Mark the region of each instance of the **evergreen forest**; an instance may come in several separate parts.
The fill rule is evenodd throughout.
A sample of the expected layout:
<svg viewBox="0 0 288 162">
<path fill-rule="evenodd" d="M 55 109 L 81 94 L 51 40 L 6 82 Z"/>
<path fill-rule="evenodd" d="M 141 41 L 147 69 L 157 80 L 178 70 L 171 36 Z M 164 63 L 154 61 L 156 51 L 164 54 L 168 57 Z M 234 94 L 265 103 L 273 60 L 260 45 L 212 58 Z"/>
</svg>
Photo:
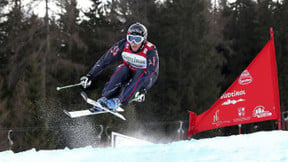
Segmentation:
<svg viewBox="0 0 288 162">
<path fill-rule="evenodd" d="M 7 135 L 9 131 L 13 142 L 12 151 L 19 152 L 34 148 L 37 150 L 48 149 L 76 148 L 90 145 L 98 147 L 99 140 L 109 142 L 110 132 L 114 131 L 136 137 L 153 137 L 152 142 L 170 142 L 176 140 L 180 121 L 184 122 L 183 127 L 185 134 L 188 128 L 189 110 L 200 114 L 209 109 L 212 105 L 234 81 L 249 64 L 270 39 L 270 26 L 274 30 L 280 97 L 281 112 L 288 111 L 288 36 L 288 0 L 236 0 L 232 2 L 225 0 L 113 0 L 103 2 L 102 0 L 90 0 L 92 5 L 86 10 L 81 9 L 78 4 L 82 1 L 70 0 L 42 0 L 46 7 L 44 16 L 37 15 L 33 10 L 40 1 L 32 1 L 24 7 L 23 0 L 0 0 L 0 151 L 8 150 L 10 146 Z M 81 76 L 85 75 L 94 64 L 113 44 L 126 37 L 128 27 L 135 22 L 140 22 L 148 28 L 148 40 L 157 46 L 160 63 L 160 72 L 157 82 L 146 95 L 146 100 L 143 104 L 134 102 L 124 107 L 125 111 L 123 115 L 127 118 L 126 122 L 108 114 L 72 119 L 63 114 L 63 109 L 74 110 L 89 108 L 88 104 L 80 97 L 81 87 L 77 87 L 56 91 L 56 87 L 78 83 Z M 110 66 L 93 80 L 91 88 L 84 91 L 93 99 L 101 97 L 102 90 L 117 65 L 122 63 L 118 62 Z M 238 126 L 205 131 L 196 135 L 192 138 L 204 138 L 229 135 L 238 133 Z M 278 128 L 274 120 L 260 123 L 253 123 L 241 126 L 243 133 L 249 133 L 261 130 L 273 130 Z M 56 11 L 52 10 L 52 5 L 61 8 Z M 103 131 L 102 136 L 98 134 Z"/>
</svg>

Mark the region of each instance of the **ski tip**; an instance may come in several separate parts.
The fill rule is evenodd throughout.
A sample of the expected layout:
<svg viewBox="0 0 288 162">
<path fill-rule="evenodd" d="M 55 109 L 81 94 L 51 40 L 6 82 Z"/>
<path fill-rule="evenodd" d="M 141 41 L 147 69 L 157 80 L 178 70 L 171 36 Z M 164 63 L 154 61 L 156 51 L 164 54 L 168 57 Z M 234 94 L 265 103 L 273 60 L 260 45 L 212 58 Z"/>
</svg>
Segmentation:
<svg viewBox="0 0 288 162">
<path fill-rule="evenodd" d="M 88 98 L 86 93 L 85 93 L 83 90 L 80 94 L 84 100 L 88 100 L 86 99 Z"/>
<path fill-rule="evenodd" d="M 70 112 L 65 109 L 62 111 L 71 118 L 72 118 L 71 114 L 69 113 Z"/>
<path fill-rule="evenodd" d="M 126 121 L 126 119 L 123 115 L 119 115 L 118 117 L 125 121 Z"/>
</svg>

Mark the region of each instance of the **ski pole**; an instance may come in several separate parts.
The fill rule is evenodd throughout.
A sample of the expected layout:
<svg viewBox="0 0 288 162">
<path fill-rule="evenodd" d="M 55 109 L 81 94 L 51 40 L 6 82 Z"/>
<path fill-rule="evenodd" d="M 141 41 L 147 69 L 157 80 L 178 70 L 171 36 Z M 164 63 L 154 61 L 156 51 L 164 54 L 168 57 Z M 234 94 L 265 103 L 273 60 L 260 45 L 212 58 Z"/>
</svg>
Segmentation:
<svg viewBox="0 0 288 162">
<path fill-rule="evenodd" d="M 76 83 L 78 84 L 73 84 L 61 87 L 57 87 L 56 90 L 59 91 L 63 89 L 74 87 L 79 86 L 82 84 L 80 83 Z"/>
</svg>

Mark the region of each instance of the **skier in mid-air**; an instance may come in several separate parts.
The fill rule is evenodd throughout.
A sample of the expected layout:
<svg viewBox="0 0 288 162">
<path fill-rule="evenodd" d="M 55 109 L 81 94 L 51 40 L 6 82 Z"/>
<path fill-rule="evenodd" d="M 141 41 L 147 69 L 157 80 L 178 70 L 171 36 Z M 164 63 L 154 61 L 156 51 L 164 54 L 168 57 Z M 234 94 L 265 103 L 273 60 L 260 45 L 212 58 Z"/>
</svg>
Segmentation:
<svg viewBox="0 0 288 162">
<path fill-rule="evenodd" d="M 123 64 L 119 65 L 114 72 L 110 79 L 106 84 L 103 90 L 102 97 L 96 101 L 101 104 L 101 105 L 114 111 L 121 105 L 125 105 L 129 103 L 132 99 L 141 95 L 143 96 L 152 86 L 156 81 L 158 77 L 159 69 L 159 62 L 158 53 L 155 45 L 147 41 L 147 37 L 148 33 L 146 27 L 142 24 L 136 23 L 131 25 L 128 29 L 126 37 L 111 47 L 95 64 L 86 75 L 80 78 L 80 82 L 84 89 L 88 88 L 91 84 L 93 78 L 97 77 L 107 66 L 119 60 L 123 60 Z M 94 106 L 93 109 L 95 111 L 103 110 L 101 108 Z"/>
</svg>

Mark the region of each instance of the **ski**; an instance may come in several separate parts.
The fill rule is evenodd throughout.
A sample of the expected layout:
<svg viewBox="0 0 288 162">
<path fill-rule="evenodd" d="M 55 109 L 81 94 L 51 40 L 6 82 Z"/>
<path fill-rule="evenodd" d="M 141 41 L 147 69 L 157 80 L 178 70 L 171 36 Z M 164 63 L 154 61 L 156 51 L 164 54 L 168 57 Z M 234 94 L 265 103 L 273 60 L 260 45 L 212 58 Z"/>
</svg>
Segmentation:
<svg viewBox="0 0 288 162">
<path fill-rule="evenodd" d="M 123 120 L 126 120 L 124 116 L 116 111 L 117 112 L 112 111 L 109 109 L 105 107 L 104 107 L 96 101 L 87 97 L 87 94 L 85 92 L 81 92 L 81 95 L 84 100 L 89 104 L 94 105 L 92 106 L 96 106 L 102 109 L 103 109 L 104 113 L 106 111 L 108 113 L 110 113 L 115 116 L 118 117 Z M 121 109 L 123 110 L 122 107 Z"/>
<path fill-rule="evenodd" d="M 107 113 L 109 112 L 104 110 L 102 111 L 97 111 L 93 112 L 88 109 L 84 109 L 86 110 L 71 111 L 65 110 L 62 111 L 71 118 L 75 118 L 87 116 L 99 114 Z M 117 107 L 117 112 L 122 112 L 125 110 L 120 107 L 118 109 Z"/>
</svg>

